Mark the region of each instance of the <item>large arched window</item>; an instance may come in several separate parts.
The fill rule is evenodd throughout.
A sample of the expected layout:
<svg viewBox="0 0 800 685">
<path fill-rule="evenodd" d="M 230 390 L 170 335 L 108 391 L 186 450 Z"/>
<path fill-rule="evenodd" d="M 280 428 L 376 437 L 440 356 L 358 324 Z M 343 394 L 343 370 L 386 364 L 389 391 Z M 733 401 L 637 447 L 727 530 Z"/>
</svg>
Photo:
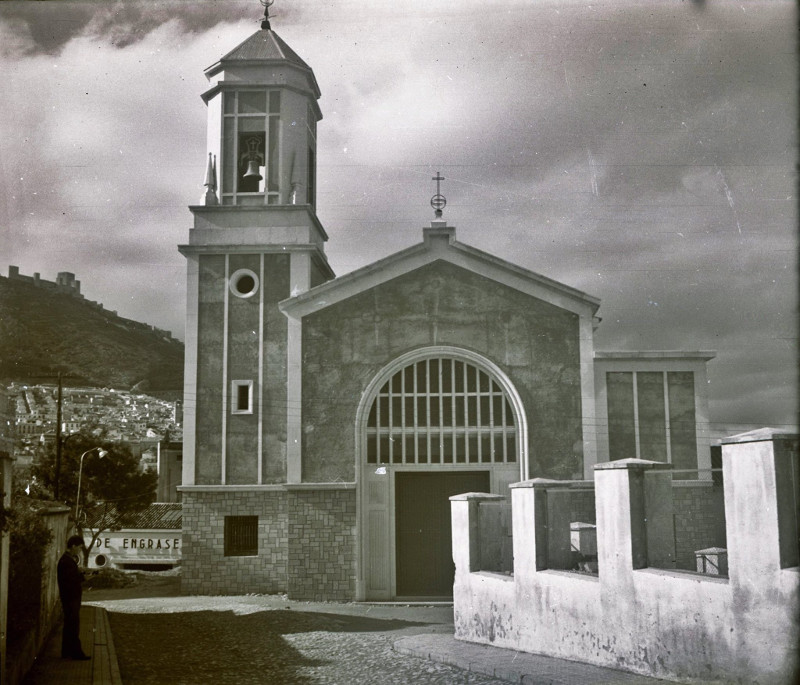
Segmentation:
<svg viewBox="0 0 800 685">
<path fill-rule="evenodd" d="M 517 429 L 510 401 L 498 383 L 486 371 L 467 361 L 445 356 L 414 361 L 393 374 L 380 388 L 369 410 L 366 428 L 367 464 L 440 464 L 517 463 Z"/>
</svg>

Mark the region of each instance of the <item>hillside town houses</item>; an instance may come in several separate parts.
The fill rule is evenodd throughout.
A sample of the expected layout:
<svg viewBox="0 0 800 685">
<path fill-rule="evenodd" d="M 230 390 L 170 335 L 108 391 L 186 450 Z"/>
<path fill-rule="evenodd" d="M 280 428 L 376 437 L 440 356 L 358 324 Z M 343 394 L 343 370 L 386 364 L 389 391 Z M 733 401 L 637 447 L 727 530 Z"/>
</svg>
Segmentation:
<svg viewBox="0 0 800 685">
<path fill-rule="evenodd" d="M 104 431 L 107 439 L 123 444 L 142 459 L 143 468 L 155 468 L 158 445 L 163 440 L 181 440 L 182 402 L 169 401 L 142 394 L 110 388 L 64 388 L 62 390 L 62 434 L 67 437 L 82 430 Z M 38 446 L 55 442 L 58 410 L 58 388 L 54 385 L 33 385 L 11 384 L 8 388 L 8 396 L 14 410 L 15 436 L 15 456 L 19 465 L 31 464 Z"/>
</svg>

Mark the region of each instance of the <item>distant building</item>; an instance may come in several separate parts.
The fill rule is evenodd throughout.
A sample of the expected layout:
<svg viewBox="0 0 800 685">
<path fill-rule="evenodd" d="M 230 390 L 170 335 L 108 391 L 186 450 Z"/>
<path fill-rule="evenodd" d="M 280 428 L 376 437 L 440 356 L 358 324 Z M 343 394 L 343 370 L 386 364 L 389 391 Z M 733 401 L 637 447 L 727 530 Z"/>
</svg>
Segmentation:
<svg viewBox="0 0 800 685">
<path fill-rule="evenodd" d="M 181 251 L 187 259 L 188 287 L 186 342 L 183 481 L 183 592 L 285 592 L 297 599 L 380 600 L 453 596 L 449 495 L 471 491 L 508 494 L 508 484 L 534 478 L 591 480 L 597 462 L 632 457 L 672 462 L 679 476 L 673 485 L 682 515 L 690 516 L 694 506 L 722 507 L 710 473 L 706 365 L 713 352 L 599 352 L 594 347 L 599 299 L 460 242 L 440 211 L 445 200 L 437 192 L 435 217 L 418 244 L 336 279 L 323 252 L 327 236 L 315 212 L 318 85 L 308 66 L 267 24 L 205 71 L 213 86 L 207 91 L 209 158 L 205 197 L 191 209 L 195 222 Z M 717 543 L 711 525 L 701 518 L 691 524 L 705 548 Z M 695 564 L 692 541 L 681 557 Z"/>
<path fill-rule="evenodd" d="M 30 276 L 21 275 L 17 266 L 10 265 L 9 268 L 8 279 L 13 280 L 20 281 L 28 283 L 40 288 L 52 290 L 62 293 L 71 295 L 83 299 L 83 297 L 80 292 L 80 281 L 76 280 L 74 274 L 69 272 L 59 272 L 55 281 L 49 281 L 41 278 L 39 273 L 37 272 Z"/>
<path fill-rule="evenodd" d="M 181 505 L 177 503 L 154 503 L 142 512 L 122 519 L 120 528 L 102 533 L 90 550 L 89 561 L 89 568 L 98 568 L 111 567 L 125 569 L 141 568 L 154 570 L 178 565 L 181 561 Z M 90 519 L 87 523 L 87 527 L 96 529 L 98 521 Z M 88 533 L 85 537 L 87 546 L 92 537 Z"/>
<path fill-rule="evenodd" d="M 178 489 L 182 481 L 183 443 L 178 441 L 162 441 L 158 443 L 157 460 L 158 482 L 156 498 L 161 502 L 181 502 L 181 495 Z"/>
<path fill-rule="evenodd" d="M 71 296 L 81 300 L 86 304 L 118 318 L 128 326 L 135 329 L 152 331 L 170 340 L 174 339 L 171 332 L 148 324 L 120 317 L 115 310 L 106 310 L 102 304 L 98 302 L 87 300 L 81 292 L 81 282 L 75 278 L 75 274 L 70 272 L 58 272 L 55 282 L 42 279 L 40 273 L 36 272 L 31 276 L 20 274 L 18 266 L 10 265 L 8 269 L 8 280 L 26 283 L 35 287 Z"/>
</svg>

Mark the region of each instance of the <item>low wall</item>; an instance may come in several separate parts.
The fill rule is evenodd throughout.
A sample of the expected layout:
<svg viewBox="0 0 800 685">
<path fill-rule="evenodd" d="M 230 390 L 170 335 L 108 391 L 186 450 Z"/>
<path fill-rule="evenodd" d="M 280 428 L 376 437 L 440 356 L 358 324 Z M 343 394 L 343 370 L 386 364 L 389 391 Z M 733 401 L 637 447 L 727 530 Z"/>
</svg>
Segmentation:
<svg viewBox="0 0 800 685">
<path fill-rule="evenodd" d="M 493 534 L 479 525 L 481 504 L 497 496 L 474 494 L 456 496 L 452 499 L 453 551 L 456 568 L 454 591 L 455 633 L 459 639 L 576 660 L 684 682 L 793 683 L 798 663 L 800 569 L 798 565 L 797 515 L 797 438 L 768 432 L 723 444 L 724 489 L 729 577 L 724 578 L 668 569 L 675 559 L 674 492 L 669 464 L 630 459 L 595 466 L 598 576 L 547 568 L 547 492 L 564 488 L 563 483 L 538 479 L 512 485 L 512 520 L 514 544 L 514 575 L 510 576 L 480 570 L 482 537 Z"/>
<path fill-rule="evenodd" d="M 701 480 L 695 481 L 673 482 L 676 537 L 676 568 L 693 570 L 697 567 L 694 551 L 711 547 L 726 547 L 727 543 L 726 538 L 724 508 L 724 494 L 722 484 Z"/>
<path fill-rule="evenodd" d="M 10 533 L 6 530 L 0 530 L 0 683 L 6 684 L 6 674 L 7 659 L 6 655 L 7 631 L 7 618 L 10 539 Z M 0 447 L 0 505 L 5 509 L 10 509 L 11 503 L 13 461 L 8 451 Z M 5 393 L 0 389 L 0 402 L 5 400 Z M 4 408 L 0 405 L 0 414 L 4 414 Z"/>
<path fill-rule="evenodd" d="M 66 540 L 70 531 L 69 520 L 69 508 L 59 505 L 55 505 L 49 508 L 41 509 L 39 513 L 52 535 L 51 539 L 45 551 L 42 566 L 40 599 L 38 604 L 39 616 L 35 627 L 25 636 L 20 638 L 13 646 L 9 645 L 4 685 L 17 685 L 21 683 L 35 661 L 45 642 L 61 617 L 61 610 L 57 582 L 57 564 L 66 547 Z"/>
</svg>

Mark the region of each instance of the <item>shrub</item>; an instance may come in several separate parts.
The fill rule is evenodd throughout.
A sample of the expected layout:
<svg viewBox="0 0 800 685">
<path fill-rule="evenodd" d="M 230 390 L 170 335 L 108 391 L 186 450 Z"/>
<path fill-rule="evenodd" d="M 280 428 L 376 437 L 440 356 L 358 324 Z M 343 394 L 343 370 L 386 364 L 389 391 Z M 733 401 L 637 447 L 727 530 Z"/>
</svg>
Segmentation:
<svg viewBox="0 0 800 685">
<path fill-rule="evenodd" d="M 113 589 L 122 588 L 136 584 L 137 579 L 134 573 L 126 573 L 120 570 L 112 568 L 106 568 L 89 575 L 84 587 L 94 589 Z"/>
<path fill-rule="evenodd" d="M 43 566 L 45 551 L 53 535 L 37 511 L 23 499 L 19 498 L 12 503 L 12 515 L 9 520 L 10 538 L 8 601 L 8 639 L 9 643 L 23 636 L 38 624 L 40 609 Z"/>
</svg>

